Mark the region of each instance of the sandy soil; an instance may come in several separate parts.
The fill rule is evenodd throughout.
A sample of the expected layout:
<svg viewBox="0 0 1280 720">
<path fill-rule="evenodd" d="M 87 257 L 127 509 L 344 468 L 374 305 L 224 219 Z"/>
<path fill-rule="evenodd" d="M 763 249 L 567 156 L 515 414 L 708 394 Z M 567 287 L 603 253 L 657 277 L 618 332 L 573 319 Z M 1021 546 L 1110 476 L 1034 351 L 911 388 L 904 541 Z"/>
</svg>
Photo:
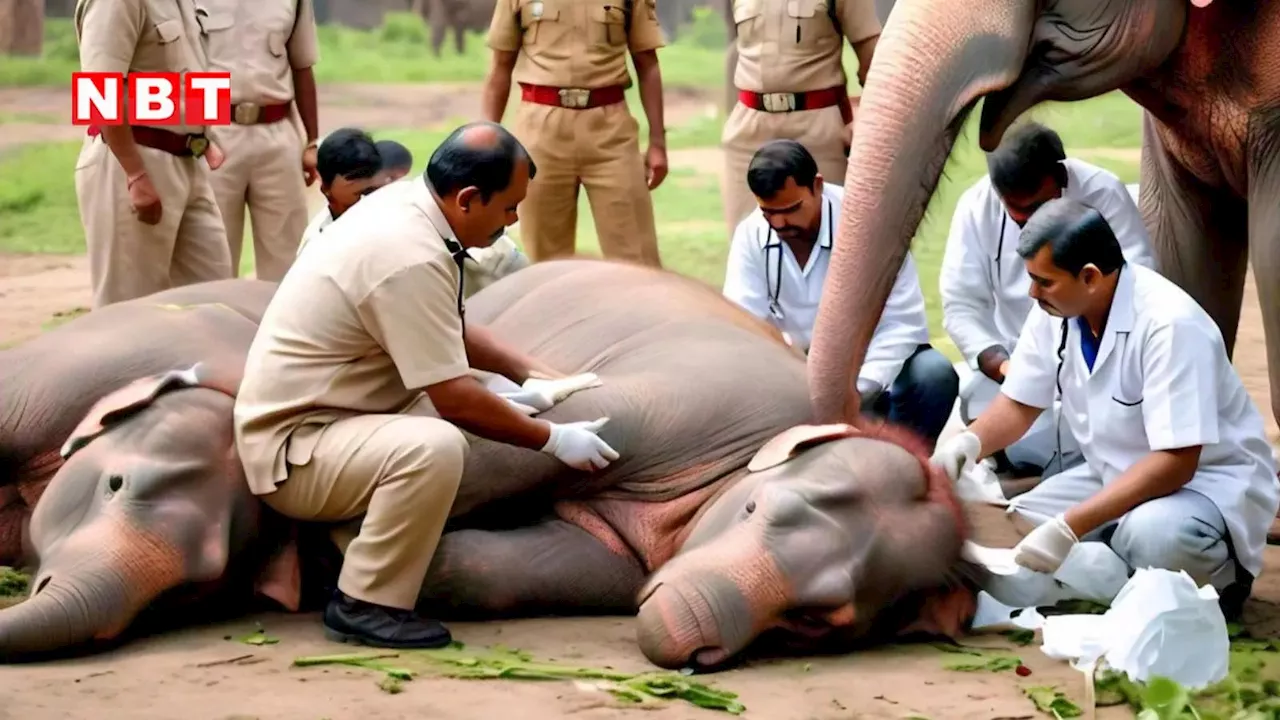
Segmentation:
<svg viewBox="0 0 1280 720">
<path fill-rule="evenodd" d="M 364 670 L 290 668 L 294 657 L 350 651 L 323 640 L 316 615 L 268 614 L 222 625 L 185 630 L 135 642 L 119 650 L 83 659 L 6 668 L 0 675 L 0 719 L 90 717 L 98 720 L 168 718 L 374 719 L 419 717 L 449 719 L 510 717 L 534 720 L 572 716 L 603 719 L 639 716 L 646 711 L 623 707 L 605 694 L 582 689 L 569 682 L 464 681 L 424 677 L 405 684 L 403 693 L 392 695 L 377 688 L 378 675 Z M 1021 688 L 1055 684 L 1076 702 L 1083 698 L 1082 676 L 1065 665 L 1047 659 L 1035 645 L 1014 649 L 1033 673 L 1024 679 L 1009 673 L 964 673 L 942 669 L 949 656 L 925 645 L 890 648 L 844 657 L 751 662 L 705 680 L 739 693 L 751 717 L 785 720 L 917 717 L 982 720 L 1037 717 Z M 472 646 L 505 645 L 575 665 L 638 671 L 651 669 L 636 647 L 630 618 L 536 620 L 452 625 L 455 638 Z M 30 338 L 52 317 L 88 305 L 87 264 L 79 257 L 0 257 L 0 346 Z M 359 122 L 369 128 L 419 126 L 475 115 L 473 97 L 442 113 L 442 89 L 415 87 L 380 90 L 324 89 L 325 126 Z M 1235 361 L 1259 407 L 1269 407 L 1261 324 L 1251 280 Z M 1255 633 L 1273 635 L 1280 620 L 1280 577 L 1268 574 L 1255 589 L 1246 620 Z M 67 104 L 64 93 L 0 90 L 0 113 L 19 105 L 28 113 L 61 113 Z M 6 125 L 0 145 L 79 136 L 73 128 L 33 123 Z M 992 544 L 1012 543 L 1010 532 L 998 515 L 981 517 L 979 539 Z M 715 149 L 672 153 L 672 166 L 719 168 Z M 713 712 L 673 702 L 650 711 L 671 719 L 714 717 Z M 256 618 L 279 644 L 249 647 L 234 640 L 253 630 Z M 670 102 L 668 116 L 701 112 L 706 101 L 694 98 Z M 999 638 L 982 636 L 971 643 L 1012 648 Z M 1269 548 L 1268 565 L 1280 571 L 1280 549 Z M 1124 710 L 1100 710 L 1099 718 L 1127 717 Z"/>
</svg>

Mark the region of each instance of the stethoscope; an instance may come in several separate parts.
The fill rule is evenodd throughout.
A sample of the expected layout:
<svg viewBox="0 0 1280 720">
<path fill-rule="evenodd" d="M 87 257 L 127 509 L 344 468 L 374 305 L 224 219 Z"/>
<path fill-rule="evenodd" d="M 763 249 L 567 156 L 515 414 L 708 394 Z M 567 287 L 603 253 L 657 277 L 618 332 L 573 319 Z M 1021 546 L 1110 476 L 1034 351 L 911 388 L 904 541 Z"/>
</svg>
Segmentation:
<svg viewBox="0 0 1280 720">
<path fill-rule="evenodd" d="M 770 244 L 770 240 L 776 238 L 776 232 L 766 219 L 765 254 L 764 272 L 768 297 L 768 310 L 772 318 L 779 323 L 786 319 L 779 301 L 782 279 L 782 265 L 784 248 L 780 239 L 775 243 Z M 827 245 L 833 248 L 834 230 L 834 219 L 831 214 L 832 202 L 829 198 L 824 198 L 824 210 L 827 220 Z M 770 284 L 769 272 L 770 252 L 777 251 L 773 261 L 775 273 L 775 280 Z M 759 233 L 757 228 L 756 237 L 758 243 Z"/>
</svg>

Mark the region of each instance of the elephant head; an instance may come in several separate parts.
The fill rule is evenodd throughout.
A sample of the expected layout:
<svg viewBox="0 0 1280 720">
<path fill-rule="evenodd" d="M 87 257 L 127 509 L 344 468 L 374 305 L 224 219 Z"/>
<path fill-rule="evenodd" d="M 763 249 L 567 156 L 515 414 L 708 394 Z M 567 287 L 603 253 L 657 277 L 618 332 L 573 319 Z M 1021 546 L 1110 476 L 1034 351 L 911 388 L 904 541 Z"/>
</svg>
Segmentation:
<svg viewBox="0 0 1280 720">
<path fill-rule="evenodd" d="M 811 650 L 917 630 L 956 635 L 971 617 L 977 597 L 957 572 L 967 523 L 945 475 L 930 467 L 922 443 L 887 425 L 858 431 L 847 425 L 800 426 L 782 433 L 759 450 L 740 479 L 711 504 L 697 520 L 677 555 L 649 579 L 639 594 L 638 642 L 645 655 L 659 667 L 720 667 L 766 633 L 792 649 Z"/>
<path fill-rule="evenodd" d="M 914 235 L 959 132 L 977 101 L 984 98 L 980 126 L 980 146 L 992 152 L 1017 116 L 1040 102 L 1084 100 L 1119 88 L 1136 95 L 1145 92 L 1142 83 L 1176 51 L 1195 12 L 1186 0 L 975 0 L 898 0 L 884 28 L 862 97 L 850 154 L 840 228 L 810 350 L 810 390 L 817 423 L 850 419 L 853 382 L 899 266 Z M 1207 6 L 1211 0 L 1194 0 L 1195 6 Z M 1214 9 L 1231 3 L 1219 0 Z"/>
<path fill-rule="evenodd" d="M 62 447 L 65 461 L 36 505 L 29 526 L 29 551 L 37 565 L 29 599 L 0 613 L 0 659 L 14 659 L 114 641 L 146 611 L 171 612 L 174 606 L 205 599 L 225 589 L 238 568 L 289 573 L 293 545 L 282 545 L 281 562 L 251 562 L 265 510 L 248 488 L 233 440 L 232 412 L 239 375 L 201 366 L 141 378 L 98 401 Z M 297 603 L 287 593 L 271 595 L 287 606 Z"/>
</svg>

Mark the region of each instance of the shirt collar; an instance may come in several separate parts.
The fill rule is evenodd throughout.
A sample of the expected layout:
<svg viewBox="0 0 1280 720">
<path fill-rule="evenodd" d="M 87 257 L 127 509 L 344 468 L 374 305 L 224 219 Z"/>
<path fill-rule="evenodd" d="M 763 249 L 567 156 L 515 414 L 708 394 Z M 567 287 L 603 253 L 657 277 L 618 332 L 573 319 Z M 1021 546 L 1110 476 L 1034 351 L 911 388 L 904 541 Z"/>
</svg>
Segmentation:
<svg viewBox="0 0 1280 720">
<path fill-rule="evenodd" d="M 465 256 L 469 257 L 444 214 L 438 202 L 428 186 L 425 177 L 420 181 L 415 183 L 412 192 L 412 197 L 415 204 L 424 214 L 441 238 L 445 240 L 446 249 L 457 258 L 459 253 Z"/>
</svg>

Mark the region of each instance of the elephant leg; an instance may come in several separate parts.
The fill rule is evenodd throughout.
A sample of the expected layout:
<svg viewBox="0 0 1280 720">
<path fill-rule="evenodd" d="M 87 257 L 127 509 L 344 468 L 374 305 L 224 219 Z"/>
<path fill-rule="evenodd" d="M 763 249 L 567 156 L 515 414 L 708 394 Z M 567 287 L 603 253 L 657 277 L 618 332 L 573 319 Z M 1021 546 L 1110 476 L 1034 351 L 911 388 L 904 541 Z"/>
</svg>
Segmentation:
<svg viewBox="0 0 1280 720">
<path fill-rule="evenodd" d="M 630 614 L 637 610 L 636 596 L 646 576 L 636 557 L 615 553 L 581 528 L 556 518 L 535 525 L 500 531 L 466 529 L 447 533 L 441 541 L 420 595 L 419 609 L 435 617 L 480 618 L 548 615 Z"/>
<path fill-rule="evenodd" d="M 1247 268 L 1249 240 L 1248 206 L 1240 198 L 1205 185 L 1189 173 L 1173 158 L 1158 131 L 1156 122 L 1149 113 L 1144 113 L 1142 164 L 1140 184 L 1140 203 L 1151 238 L 1158 271 L 1190 294 L 1206 311 L 1220 328 L 1229 357 L 1233 352 L 1240 314 Z"/>
<path fill-rule="evenodd" d="M 1274 418 L 1280 423 L 1280 289 L 1275 281 L 1280 275 L 1280 205 L 1276 205 L 1280 194 L 1280 157 L 1275 153 L 1277 128 L 1250 128 L 1251 147 L 1267 149 L 1255 154 L 1251 159 L 1249 170 L 1249 246 L 1266 343 L 1266 354 L 1269 378 L 1271 409 Z"/>
</svg>

